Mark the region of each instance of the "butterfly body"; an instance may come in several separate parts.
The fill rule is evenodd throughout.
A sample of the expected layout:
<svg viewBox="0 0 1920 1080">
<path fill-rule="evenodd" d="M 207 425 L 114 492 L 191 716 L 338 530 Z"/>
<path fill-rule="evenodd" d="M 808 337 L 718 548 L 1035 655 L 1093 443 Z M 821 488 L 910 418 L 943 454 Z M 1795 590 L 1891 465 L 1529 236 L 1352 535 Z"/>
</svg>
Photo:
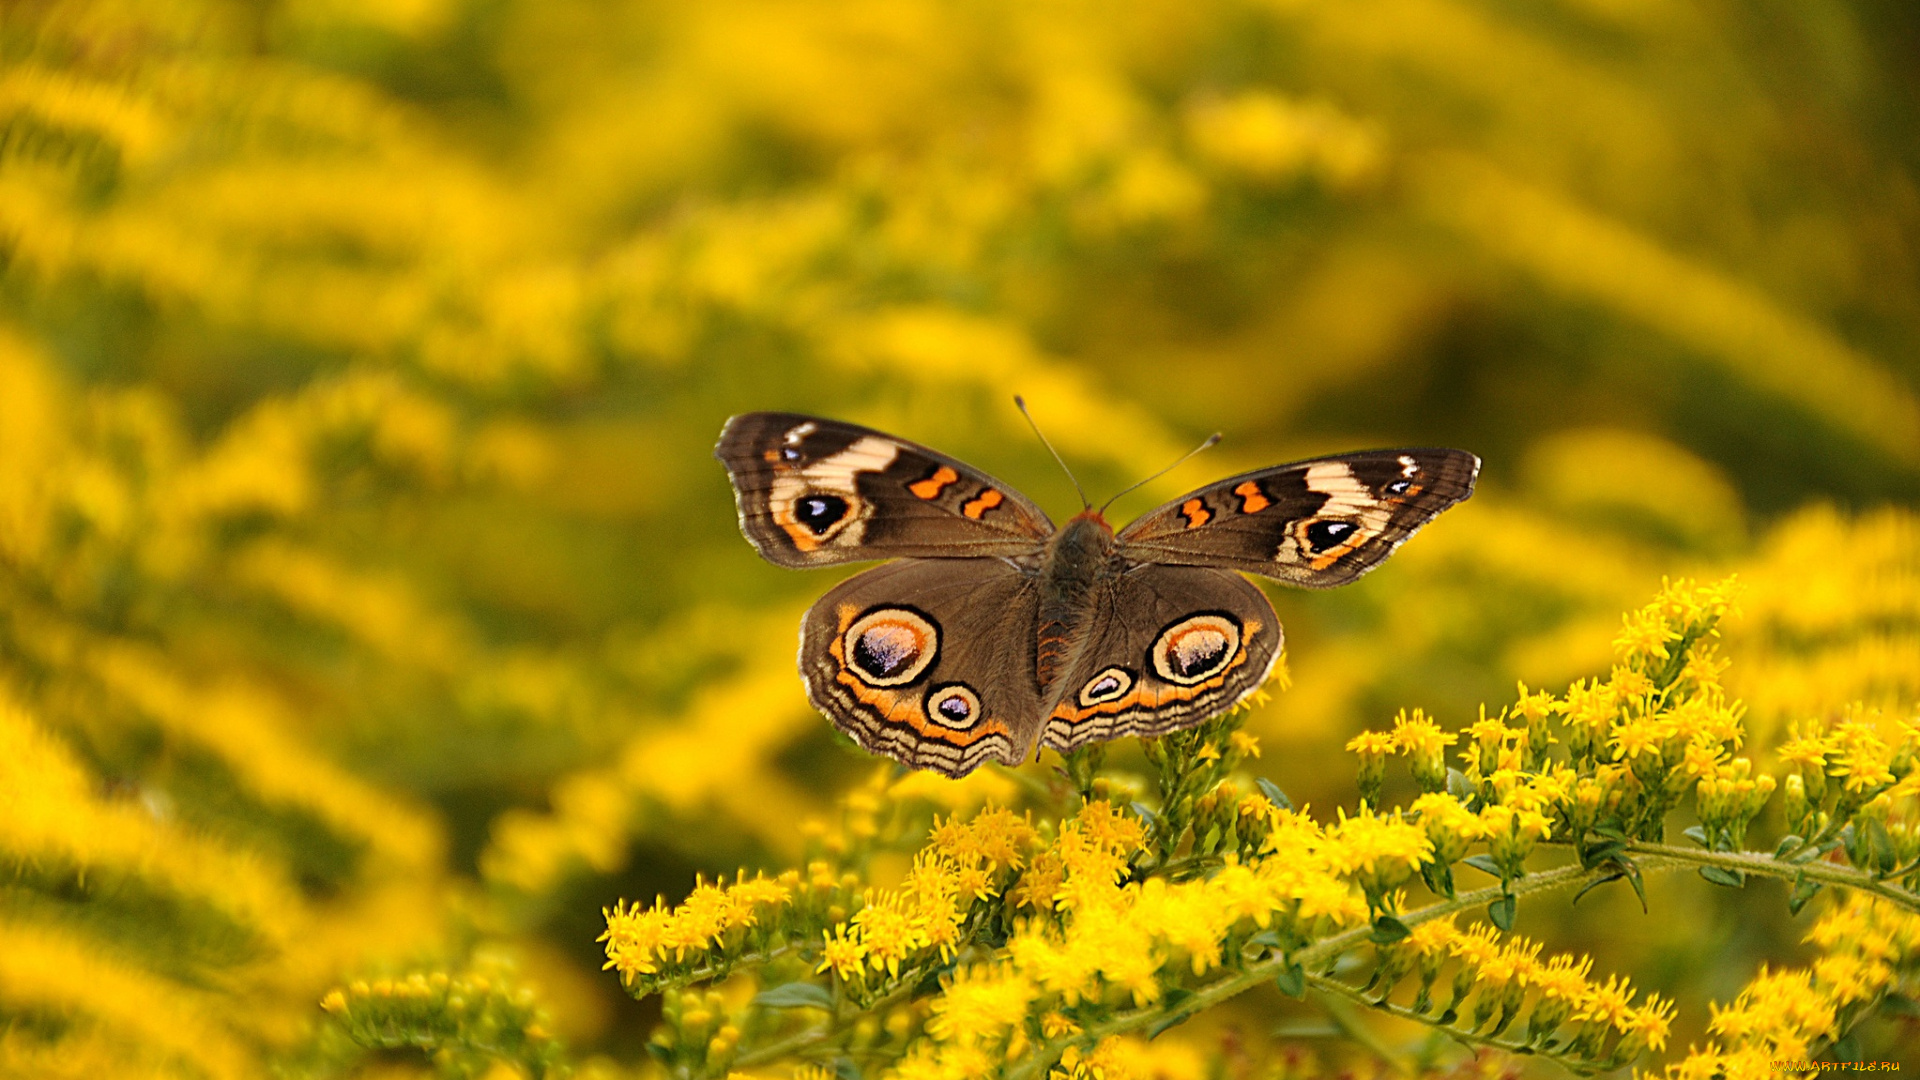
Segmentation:
<svg viewBox="0 0 1920 1080">
<path fill-rule="evenodd" d="M 1203 487 L 1116 530 L 1091 509 L 1056 527 L 1035 504 L 989 476 L 925 447 L 855 425 L 795 414 L 751 413 L 730 419 L 715 450 L 734 483 L 742 531 L 768 561 L 797 568 L 878 559 L 895 560 L 844 580 L 812 607 L 802 621 L 800 667 L 812 702 L 862 747 L 957 777 L 991 759 L 1018 764 L 1037 742 L 1062 750 L 1124 735 L 1154 736 L 1198 723 L 1233 706 L 1264 683 L 1282 648 L 1281 625 L 1263 593 L 1234 570 L 1249 571 L 1305 587 L 1329 587 L 1357 578 L 1437 513 L 1470 494 L 1479 459 L 1458 450 L 1370 451 L 1260 470 Z"/>
<path fill-rule="evenodd" d="M 1089 511 L 1070 520 L 1050 541 L 1038 573 L 1040 597 L 1035 630 L 1037 645 L 1036 680 L 1043 695 L 1051 690 L 1068 658 L 1090 612 L 1095 591 L 1125 569 L 1117 553 L 1113 530 L 1097 512 Z"/>
</svg>

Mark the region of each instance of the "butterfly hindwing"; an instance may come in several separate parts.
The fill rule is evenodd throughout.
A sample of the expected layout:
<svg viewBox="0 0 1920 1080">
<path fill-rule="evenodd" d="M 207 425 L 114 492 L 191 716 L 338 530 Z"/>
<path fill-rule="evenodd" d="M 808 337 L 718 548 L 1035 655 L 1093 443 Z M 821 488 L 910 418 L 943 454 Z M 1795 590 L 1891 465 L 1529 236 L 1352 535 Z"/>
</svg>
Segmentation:
<svg viewBox="0 0 1920 1080">
<path fill-rule="evenodd" d="M 1151 737 L 1192 726 L 1231 708 L 1266 681 L 1284 642 L 1281 627 L 1270 603 L 1256 586 L 1233 572 L 1198 567 L 1144 565 L 1131 568 L 1094 591 L 1092 605 L 1065 674 L 1048 689 L 1048 715 L 1041 735 L 1046 745 L 1064 752 L 1089 741 L 1133 735 Z"/>
<path fill-rule="evenodd" d="M 1206 486 L 1153 510 L 1122 529 L 1117 538 L 1122 555 L 1133 562 L 1221 567 L 1265 575 L 1297 586 L 1320 589 L 1344 584 L 1367 572 L 1434 516 L 1471 495 L 1480 463 L 1476 455 L 1453 449 L 1402 449 L 1352 453 L 1257 470 Z"/>
<path fill-rule="evenodd" d="M 796 568 L 897 557 L 937 558 L 1016 557 L 1038 555 L 1054 528 L 1043 512 L 1014 490 L 978 470 L 915 443 L 852 424 L 788 413 L 747 413 L 730 418 L 715 449 L 734 485 L 741 530 L 765 558 L 779 565 Z"/>
<path fill-rule="evenodd" d="M 1036 588 L 1033 578 L 998 559 L 905 559 L 862 572 L 835 587 L 811 608 L 802 622 L 800 665 L 810 700 L 840 729 L 869 751 L 887 755 L 911 767 L 932 769 L 956 778 L 993 759 L 1017 765 L 1035 743 L 1043 709 L 1034 675 Z"/>
</svg>

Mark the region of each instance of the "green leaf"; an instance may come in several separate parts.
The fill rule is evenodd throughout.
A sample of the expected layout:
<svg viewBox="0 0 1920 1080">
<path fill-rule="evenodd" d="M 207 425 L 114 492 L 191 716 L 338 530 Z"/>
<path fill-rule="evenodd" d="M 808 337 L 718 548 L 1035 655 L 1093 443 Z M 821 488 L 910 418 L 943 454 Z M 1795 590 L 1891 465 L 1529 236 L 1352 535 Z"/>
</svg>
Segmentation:
<svg viewBox="0 0 1920 1080">
<path fill-rule="evenodd" d="M 1571 900 L 1569 904 L 1577 904 L 1582 897 L 1599 886 L 1621 880 L 1627 876 L 1623 870 L 1617 870 L 1594 879 L 1580 889 Z"/>
<path fill-rule="evenodd" d="M 1699 875 L 1708 881 L 1718 885 L 1735 888 L 1744 887 L 1745 879 L 1744 873 L 1715 866 L 1705 866 L 1698 869 Z"/>
<path fill-rule="evenodd" d="M 1869 817 L 1865 819 L 1871 851 L 1870 864 L 1861 868 L 1875 873 L 1883 863 L 1882 855 L 1890 856 L 1895 849 L 1893 842 L 1883 823 L 1876 818 Z M 1890 857 L 1886 861 L 1892 861 Z"/>
<path fill-rule="evenodd" d="M 1505 879 L 1499 866 L 1490 856 L 1482 854 L 1469 857 L 1461 861 L 1466 865 L 1471 866 L 1497 878 Z"/>
<path fill-rule="evenodd" d="M 1132 810 L 1150 826 L 1157 825 L 1158 817 L 1150 807 L 1143 803 L 1136 801 L 1131 803 Z"/>
<path fill-rule="evenodd" d="M 1890 993 L 1882 1001 L 1880 1010 L 1888 1015 L 1905 1018 L 1920 1018 L 1920 1003 L 1913 998 L 1897 993 Z"/>
<path fill-rule="evenodd" d="M 1773 854 L 1774 859 L 1780 859 L 1793 852 L 1805 843 L 1804 839 L 1797 835 L 1789 834 L 1781 839 Z"/>
<path fill-rule="evenodd" d="M 1276 806 L 1289 811 L 1294 810 L 1294 805 L 1284 791 L 1272 781 L 1264 777 L 1257 777 L 1256 784 L 1264 796 Z"/>
<path fill-rule="evenodd" d="M 1458 769 L 1449 766 L 1446 777 L 1446 791 L 1464 805 L 1475 795 L 1473 787 L 1464 774 Z"/>
<path fill-rule="evenodd" d="M 1402 921 L 1390 915 L 1381 915 L 1374 921 L 1370 940 L 1377 944 L 1389 944 L 1403 939 L 1410 935 L 1411 931 Z"/>
<path fill-rule="evenodd" d="M 1712 848 L 1708 835 L 1703 827 L 1697 825 L 1684 830 L 1683 835 L 1705 848 Z"/>
<path fill-rule="evenodd" d="M 1306 979 L 1304 970 L 1299 964 L 1294 963 L 1281 970 L 1276 979 L 1276 984 L 1281 991 L 1291 997 L 1303 998 L 1306 988 Z"/>
<path fill-rule="evenodd" d="M 1803 874 L 1796 877 L 1795 883 L 1789 899 L 1790 914 L 1797 915 L 1802 909 L 1817 893 L 1823 887 L 1821 883 L 1807 878 Z"/>
<path fill-rule="evenodd" d="M 1512 930 L 1517 909 L 1517 898 L 1511 895 L 1506 895 L 1495 900 L 1488 907 L 1489 919 L 1503 932 Z"/>
<path fill-rule="evenodd" d="M 1857 1030 L 1851 1030 L 1831 1044 L 1827 1057 L 1834 1062 L 1845 1062 L 1860 1061 L 1862 1057 L 1861 1046 Z"/>
<path fill-rule="evenodd" d="M 1590 869 L 1614 859 L 1627 850 L 1626 845 L 1618 841 L 1608 840 L 1601 843 L 1581 847 L 1577 850 L 1583 867 Z"/>
<path fill-rule="evenodd" d="M 834 1005 L 832 995 L 824 988 L 812 983 L 797 981 L 780 985 L 763 991 L 755 996 L 753 1003 L 761 1006 L 780 1009 L 797 1008 L 816 1008 L 830 1011 Z"/>
<path fill-rule="evenodd" d="M 1644 915 L 1648 910 L 1644 883 L 1640 870 L 1634 861 L 1624 857 L 1614 860 L 1624 870 L 1631 886 L 1634 890 L 1642 908 Z"/>
</svg>

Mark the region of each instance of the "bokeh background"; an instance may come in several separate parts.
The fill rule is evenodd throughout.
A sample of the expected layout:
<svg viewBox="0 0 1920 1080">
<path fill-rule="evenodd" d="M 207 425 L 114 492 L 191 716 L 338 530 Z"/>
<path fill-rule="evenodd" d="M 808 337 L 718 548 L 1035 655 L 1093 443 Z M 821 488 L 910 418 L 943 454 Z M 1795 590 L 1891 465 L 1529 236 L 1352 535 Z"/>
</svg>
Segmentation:
<svg viewBox="0 0 1920 1080">
<path fill-rule="evenodd" d="M 1920 8 L 1893 0 L 1808 5 L 1790 0 L 1218 0 L 1134 3 L 477 0 L 9 1 L 0 16 L 0 1061 L 15 1073 L 246 1076 L 305 1060 L 325 988 L 358 973 L 505 953 L 581 1057 L 636 1070 L 655 1008 L 624 997 L 594 944 L 604 904 L 687 892 L 696 874 L 791 862 L 806 821 L 875 769 L 807 707 L 791 660 L 798 613 L 835 578 L 765 566 L 741 538 L 712 442 L 728 414 L 765 407 L 816 412 L 888 429 L 975 462 L 1066 517 L 1073 490 L 1009 404 L 1020 393 L 1096 499 L 1150 473 L 1217 429 L 1222 446 L 1118 504 L 1118 520 L 1216 476 L 1277 461 L 1368 446 L 1451 444 L 1483 455 L 1482 488 L 1362 583 L 1327 595 L 1277 592 L 1295 686 L 1253 717 L 1265 774 L 1322 813 L 1354 799 L 1344 740 L 1415 705 L 1459 728 L 1515 691 L 1605 672 L 1619 617 L 1672 575 L 1740 573 L 1750 591 L 1725 646 L 1757 740 L 1855 700 L 1911 715 L 1920 682 Z M 1650 918 L 1626 895 L 1522 909 L 1522 926 L 1682 1001 L 1681 1046 L 1762 961 L 1794 962 L 1799 930 L 1768 886 L 1735 893 L 1693 879 L 1657 882 Z"/>
</svg>

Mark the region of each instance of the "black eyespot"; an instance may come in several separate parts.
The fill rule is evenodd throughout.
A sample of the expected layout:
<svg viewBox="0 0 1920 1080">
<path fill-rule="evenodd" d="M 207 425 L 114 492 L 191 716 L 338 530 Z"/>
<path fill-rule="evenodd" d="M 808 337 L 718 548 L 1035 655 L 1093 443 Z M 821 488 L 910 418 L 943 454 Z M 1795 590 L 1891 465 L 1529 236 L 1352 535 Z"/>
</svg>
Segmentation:
<svg viewBox="0 0 1920 1080">
<path fill-rule="evenodd" d="M 978 721 L 981 708 L 978 696 L 966 685 L 959 683 L 950 683 L 934 688 L 927 698 L 926 707 L 929 718 L 946 727 L 963 730 L 969 728 Z"/>
<path fill-rule="evenodd" d="M 889 679 L 909 667 L 917 657 L 918 650 L 916 642 L 897 631 L 870 630 L 855 642 L 853 661 L 862 670 L 878 679 Z"/>
<path fill-rule="evenodd" d="M 1097 673 L 1083 686 L 1078 695 L 1080 706 L 1088 707 L 1122 698 L 1131 690 L 1135 681 L 1134 675 L 1125 668 L 1109 667 Z"/>
<path fill-rule="evenodd" d="M 1391 494 L 1398 495 L 1406 493 L 1410 486 L 1410 481 L 1404 479 L 1394 481 L 1386 486 L 1385 491 Z"/>
<path fill-rule="evenodd" d="M 802 455 L 798 450 L 791 447 L 783 447 L 780 452 L 782 459 L 789 462 L 800 460 Z"/>
<path fill-rule="evenodd" d="M 874 609 L 854 622 L 844 634 L 842 654 L 853 674 L 869 685 L 887 687 L 906 685 L 919 677 L 933 662 L 939 650 L 939 633 L 933 623 L 918 612 L 906 608 L 884 607 Z"/>
<path fill-rule="evenodd" d="M 800 497 L 794 504 L 794 517 L 817 535 L 823 535 L 846 516 L 849 510 L 848 502 L 838 495 L 824 494 L 810 494 Z"/>
<path fill-rule="evenodd" d="M 1353 533 L 1356 527 L 1352 522 L 1332 520 L 1325 520 L 1312 522 L 1305 530 L 1307 542 L 1314 553 L 1324 552 L 1341 544 Z"/>
<path fill-rule="evenodd" d="M 1147 656 L 1155 672 L 1163 680 L 1184 686 L 1195 685 L 1223 671 L 1241 651 L 1241 625 L 1237 619 L 1224 613 L 1209 612 L 1188 617 L 1168 626 L 1158 638 Z"/>
</svg>

